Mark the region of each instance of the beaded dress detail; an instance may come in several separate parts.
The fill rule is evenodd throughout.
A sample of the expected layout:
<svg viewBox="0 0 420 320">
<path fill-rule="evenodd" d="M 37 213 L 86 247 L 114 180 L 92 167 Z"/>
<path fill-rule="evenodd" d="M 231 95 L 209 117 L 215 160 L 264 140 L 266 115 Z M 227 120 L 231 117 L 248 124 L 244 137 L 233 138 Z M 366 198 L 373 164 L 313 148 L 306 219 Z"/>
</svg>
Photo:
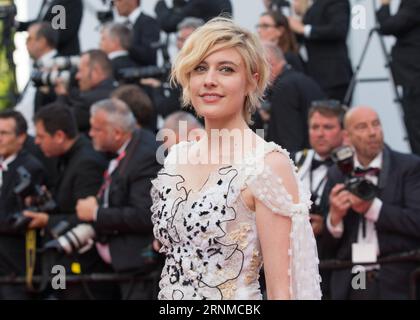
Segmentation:
<svg viewBox="0 0 420 320">
<path fill-rule="evenodd" d="M 184 178 L 176 172 L 176 164 L 179 154 L 186 154 L 192 143 L 182 142 L 172 148 L 165 162 L 164 167 L 153 182 L 152 192 L 152 220 L 154 224 L 154 236 L 163 244 L 160 252 L 166 254 L 166 261 L 161 275 L 159 299 L 242 299 L 247 300 L 262 299 L 258 278 L 263 260 L 256 225 L 255 213 L 248 208 L 242 199 L 241 192 L 247 188 L 274 213 L 292 218 L 289 253 L 290 257 L 290 291 L 292 299 L 320 299 L 321 295 L 316 244 L 309 219 L 310 195 L 294 174 L 299 186 L 299 203 L 294 203 L 283 184 L 281 178 L 275 175 L 267 164 L 256 170 L 256 164 L 264 164 L 264 157 L 271 152 L 279 152 L 288 157 L 293 168 L 288 152 L 274 143 L 265 143 L 261 156 L 254 154 L 245 158 L 240 166 L 225 166 L 211 173 L 203 187 L 197 192 L 186 188 Z"/>
</svg>

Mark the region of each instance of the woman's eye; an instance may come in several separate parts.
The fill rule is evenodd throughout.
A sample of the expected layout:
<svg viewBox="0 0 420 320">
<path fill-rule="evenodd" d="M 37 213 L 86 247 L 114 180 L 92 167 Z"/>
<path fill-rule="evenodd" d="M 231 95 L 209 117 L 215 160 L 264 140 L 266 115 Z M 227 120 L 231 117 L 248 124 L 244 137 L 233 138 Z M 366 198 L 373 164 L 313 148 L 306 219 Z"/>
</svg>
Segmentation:
<svg viewBox="0 0 420 320">
<path fill-rule="evenodd" d="M 205 67 L 201 65 L 197 66 L 194 70 L 194 71 L 199 72 L 205 71 Z"/>
<path fill-rule="evenodd" d="M 220 71 L 221 69 L 221 71 L 226 73 L 230 73 L 234 72 L 233 68 L 226 66 L 222 67 L 221 67 Z"/>
</svg>

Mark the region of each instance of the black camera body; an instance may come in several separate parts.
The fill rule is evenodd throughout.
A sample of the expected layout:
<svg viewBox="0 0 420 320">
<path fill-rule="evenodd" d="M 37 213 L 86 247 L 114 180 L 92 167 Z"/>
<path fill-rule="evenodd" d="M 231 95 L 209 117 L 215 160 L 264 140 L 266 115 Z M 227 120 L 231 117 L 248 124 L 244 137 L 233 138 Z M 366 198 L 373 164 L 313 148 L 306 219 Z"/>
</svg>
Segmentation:
<svg viewBox="0 0 420 320">
<path fill-rule="evenodd" d="M 332 160 L 336 163 L 338 167 L 345 177 L 345 182 L 344 182 L 346 190 L 347 190 L 358 197 L 366 201 L 371 201 L 376 197 L 378 193 L 378 189 L 372 182 L 368 180 L 363 177 L 359 177 L 355 176 L 354 171 L 354 153 L 352 148 L 347 146 L 343 146 L 334 150 L 332 154 Z"/>
<path fill-rule="evenodd" d="M 49 212 L 56 208 L 56 204 L 52 197 L 50 193 L 39 185 L 38 184 L 34 184 L 31 178 L 31 174 L 27 170 L 25 167 L 21 166 L 17 168 L 17 170 L 19 177 L 19 183 L 14 187 L 14 192 L 21 200 L 23 204 L 26 197 L 31 197 L 32 201 L 32 205 L 25 209 L 29 211 L 40 212 Z M 32 218 L 25 217 L 22 211 L 19 211 L 12 214 L 8 220 L 14 230 L 21 230 L 26 229 Z"/>
<path fill-rule="evenodd" d="M 170 67 L 164 65 L 163 67 L 155 66 L 149 66 L 133 68 L 123 68 L 118 70 L 118 77 L 122 82 L 127 83 L 138 83 L 140 79 L 149 78 L 163 79 L 162 80 L 166 81 L 170 71 Z"/>
<path fill-rule="evenodd" d="M 77 82 L 75 77 L 78 70 L 78 66 L 80 61 L 80 56 L 70 56 L 68 57 L 57 57 L 53 59 L 46 64 L 42 64 L 41 69 L 36 69 L 32 72 L 31 76 L 31 80 L 34 86 L 38 88 L 43 86 L 54 87 L 57 83 L 59 79 L 68 87 L 73 86 L 77 86 Z"/>
</svg>

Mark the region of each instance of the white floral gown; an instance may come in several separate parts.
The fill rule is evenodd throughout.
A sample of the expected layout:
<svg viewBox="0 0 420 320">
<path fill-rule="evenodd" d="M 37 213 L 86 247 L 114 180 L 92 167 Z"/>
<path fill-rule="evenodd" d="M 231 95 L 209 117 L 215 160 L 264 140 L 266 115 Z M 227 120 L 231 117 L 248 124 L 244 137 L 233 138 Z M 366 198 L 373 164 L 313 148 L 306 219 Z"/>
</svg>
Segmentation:
<svg viewBox="0 0 420 320">
<path fill-rule="evenodd" d="M 209 178 L 199 192 L 187 190 L 182 176 L 177 174 L 175 166 L 177 154 L 186 153 L 191 143 L 182 142 L 172 148 L 165 161 L 165 165 L 153 182 L 152 195 L 153 199 L 152 218 L 154 225 L 154 236 L 163 244 L 160 252 L 166 254 L 166 261 L 161 275 L 159 299 L 236 299 L 253 300 L 262 298 L 258 279 L 263 260 L 256 225 L 255 213 L 246 207 L 242 199 L 241 191 L 248 187 L 256 197 L 275 213 L 289 216 L 292 220 L 290 248 L 290 292 L 292 299 L 320 299 L 321 295 L 316 244 L 309 220 L 308 209 L 310 205 L 310 195 L 299 182 L 299 191 L 300 203 L 294 204 L 282 183 L 281 178 L 274 175 L 267 164 L 255 175 L 255 163 L 264 163 L 264 156 L 271 152 L 279 152 L 288 156 L 286 151 L 274 143 L 265 143 L 262 157 L 254 155 L 248 158 L 239 166 L 226 166 L 210 174 Z"/>
</svg>

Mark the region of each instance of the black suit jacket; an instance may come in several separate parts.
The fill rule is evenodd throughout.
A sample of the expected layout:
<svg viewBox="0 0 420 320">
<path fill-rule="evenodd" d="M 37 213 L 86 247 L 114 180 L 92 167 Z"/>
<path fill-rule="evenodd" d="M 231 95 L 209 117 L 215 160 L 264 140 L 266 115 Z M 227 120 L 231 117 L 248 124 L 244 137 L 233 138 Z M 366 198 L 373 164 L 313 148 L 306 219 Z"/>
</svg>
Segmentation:
<svg viewBox="0 0 420 320">
<path fill-rule="evenodd" d="M 90 141 L 83 135 L 81 135 L 67 153 L 58 158 L 58 175 L 55 187 L 52 191 L 57 204 L 57 208 L 50 216 L 47 228 L 48 231 L 55 226 L 61 221 L 66 221 L 72 228 L 81 222 L 77 217 L 75 208 L 78 200 L 83 199 L 89 196 L 96 196 L 99 189 L 102 183 L 103 174 L 107 166 L 107 161 L 104 156 L 94 150 Z M 78 261 L 81 265 L 83 273 L 88 273 L 98 270 L 105 266 L 102 260 L 98 254 L 95 247 L 78 257 Z M 71 270 L 70 265 L 74 258 L 60 255 L 56 263 L 66 266 L 67 270 Z"/>
<path fill-rule="evenodd" d="M 26 31 L 31 24 L 38 21 L 43 21 L 52 22 L 58 13 L 53 13 L 52 11 L 53 7 L 59 5 L 65 7 L 65 13 L 66 25 L 64 29 L 58 29 L 59 39 L 57 49 L 60 55 L 67 56 L 80 54 L 80 48 L 78 35 L 83 13 L 83 5 L 82 0 L 54 0 L 50 5 L 44 17 L 39 17 L 40 20 L 35 20 L 27 22 L 20 22 L 17 31 Z"/>
<path fill-rule="evenodd" d="M 97 86 L 90 90 L 81 92 L 76 89 L 71 90 L 69 96 L 58 96 L 57 100 L 60 102 L 65 104 L 72 108 L 74 112 L 80 132 L 86 133 L 89 131 L 90 125 L 89 121 L 90 117 L 90 107 L 96 102 L 100 100 L 109 98 L 112 92 L 115 88 L 114 79 L 110 78 L 111 79 L 106 79 L 99 83 Z"/>
<path fill-rule="evenodd" d="M 352 76 L 352 69 L 349 57 L 346 43 L 350 22 L 350 5 L 348 0 L 316 0 L 306 13 L 303 19 L 303 24 L 312 26 L 310 37 L 304 39 L 308 54 L 307 73 L 320 84 L 325 91 L 330 88 L 349 84 Z"/>
<path fill-rule="evenodd" d="M 230 0 L 214 0 L 210 1 L 206 0 L 189 0 L 183 7 L 177 8 L 167 8 L 165 1 L 158 1 L 155 7 L 156 15 L 162 29 L 166 32 L 175 32 L 179 23 L 186 17 L 196 17 L 207 21 L 214 17 L 218 16 L 222 13 L 227 13 L 232 15 L 232 6 Z"/>
<path fill-rule="evenodd" d="M 267 140 L 275 142 L 291 152 L 296 152 L 309 146 L 307 119 L 308 111 L 312 101 L 326 98 L 318 84 L 313 80 L 302 73 L 296 71 L 287 65 L 281 75 L 276 79 L 269 92 L 266 98 L 271 104 L 270 119 L 268 129 Z"/>
<path fill-rule="evenodd" d="M 420 88 L 420 18 L 420 0 L 402 0 L 398 11 L 395 15 L 391 16 L 389 6 L 383 6 L 378 10 L 377 15 L 381 33 L 385 35 L 393 35 L 398 39 L 392 50 L 392 67 L 396 83 L 408 87 L 413 87 Z"/>
<path fill-rule="evenodd" d="M 123 55 L 125 56 L 119 56 L 115 58 L 111 59 L 111 62 L 114 74 L 114 78 L 119 81 L 120 80 L 122 80 L 119 74 L 119 70 L 127 68 L 134 68 L 139 67 L 137 63 L 128 55 Z"/>
<path fill-rule="evenodd" d="M 19 182 L 19 176 L 17 170 L 18 167 L 23 166 L 31 175 L 32 181 L 37 184 L 43 185 L 45 181 L 45 172 L 43 167 L 40 162 L 25 150 L 22 150 L 14 161 L 9 164 L 7 171 L 3 172 L 3 182 L 0 194 L 0 275 L 7 275 L 12 274 L 21 275 L 25 274 L 25 234 L 21 231 L 12 230 L 9 220 L 11 215 L 23 209 L 22 205 L 14 192 L 14 188 Z"/>
<path fill-rule="evenodd" d="M 145 258 L 142 254 L 142 250 L 151 244 L 153 238 L 152 231 L 151 210 L 152 200 L 150 195 L 151 185 L 151 180 L 155 178 L 161 166 L 156 159 L 156 153 L 158 146 L 154 134 L 144 129 L 141 129 L 135 132 L 126 150 L 126 155 L 120 162 L 117 168 L 111 175 L 112 181 L 109 190 L 109 208 L 100 207 L 97 213 L 97 220 L 94 224 L 97 233 L 107 236 L 107 241 L 110 247 L 113 268 L 117 271 L 140 271 L 145 265 Z"/>
<path fill-rule="evenodd" d="M 414 155 L 398 153 L 385 146 L 383 154 L 383 166 L 379 178 L 379 198 L 383 203 L 378 220 L 375 225 L 377 231 L 380 254 L 379 258 L 420 248 L 420 158 Z M 409 299 L 409 274 L 418 267 L 418 263 L 412 262 L 399 262 L 380 265 L 379 278 L 380 299 Z M 351 260 L 351 244 L 357 241 L 358 230 L 360 215 L 350 210 L 343 220 L 344 226 L 344 233 L 340 239 L 336 239 L 329 233 L 328 228 L 324 228 L 323 241 L 322 245 L 329 257 L 344 260 Z M 350 269 L 345 269 L 332 272 L 331 281 L 331 295 L 333 299 L 346 299 L 349 293 L 352 275 Z M 334 185 L 343 182 L 344 178 L 336 165 L 330 168 L 326 189 L 328 194 Z"/>
<path fill-rule="evenodd" d="M 159 41 L 160 37 L 160 30 L 158 22 L 153 18 L 147 15 L 142 12 L 138 18 L 133 26 L 132 31 L 132 35 L 131 46 L 129 50 L 130 56 L 135 62 L 141 66 L 153 65 L 157 65 L 157 50 L 151 47 L 151 44 Z"/>
</svg>

